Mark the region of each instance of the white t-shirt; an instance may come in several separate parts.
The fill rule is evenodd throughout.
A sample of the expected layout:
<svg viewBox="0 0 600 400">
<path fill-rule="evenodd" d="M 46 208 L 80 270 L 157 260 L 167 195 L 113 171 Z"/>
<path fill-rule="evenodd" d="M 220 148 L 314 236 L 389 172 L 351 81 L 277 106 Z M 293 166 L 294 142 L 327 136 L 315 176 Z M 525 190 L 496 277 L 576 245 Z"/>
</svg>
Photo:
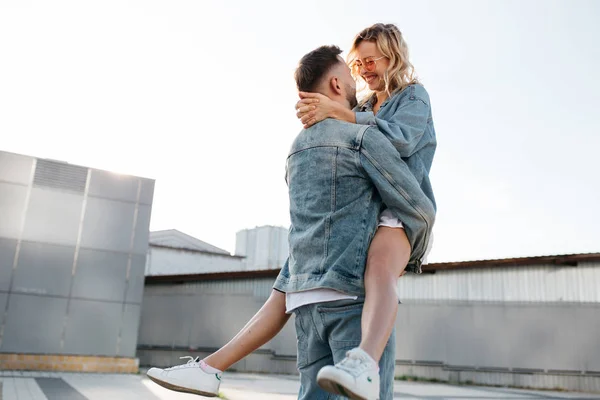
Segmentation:
<svg viewBox="0 0 600 400">
<path fill-rule="evenodd" d="M 333 289 L 325 288 L 320 288 L 318 289 L 313 289 L 301 292 L 291 293 L 286 293 L 286 313 L 290 313 L 297 308 L 306 305 L 311 304 L 328 302 L 347 299 L 357 300 L 357 296 L 348 295 Z"/>
</svg>

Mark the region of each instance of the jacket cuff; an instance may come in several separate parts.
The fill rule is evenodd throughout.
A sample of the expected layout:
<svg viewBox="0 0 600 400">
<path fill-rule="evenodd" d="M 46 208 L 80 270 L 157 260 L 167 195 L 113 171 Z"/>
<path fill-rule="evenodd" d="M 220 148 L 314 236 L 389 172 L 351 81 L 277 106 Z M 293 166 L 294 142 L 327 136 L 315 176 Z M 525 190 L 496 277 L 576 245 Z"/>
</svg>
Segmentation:
<svg viewBox="0 0 600 400">
<path fill-rule="evenodd" d="M 287 287 L 289 280 L 290 279 L 284 276 L 280 273 L 276 279 L 276 280 L 273 285 L 272 289 L 276 290 L 283 293 L 287 293 Z"/>
</svg>

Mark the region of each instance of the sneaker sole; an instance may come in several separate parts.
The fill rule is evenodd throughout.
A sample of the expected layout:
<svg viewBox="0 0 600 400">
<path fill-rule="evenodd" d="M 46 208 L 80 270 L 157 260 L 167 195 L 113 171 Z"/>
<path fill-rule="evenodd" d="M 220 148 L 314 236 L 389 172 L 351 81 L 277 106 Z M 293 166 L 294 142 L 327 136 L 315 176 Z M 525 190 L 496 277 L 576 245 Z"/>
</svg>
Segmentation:
<svg viewBox="0 0 600 400">
<path fill-rule="evenodd" d="M 217 397 L 219 394 L 210 393 L 188 388 L 183 387 L 168 383 L 169 382 L 162 381 L 154 377 L 147 375 L 150 380 L 161 386 L 171 390 L 179 392 L 186 393 L 194 394 L 207 397 Z"/>
<path fill-rule="evenodd" d="M 365 397 L 360 396 L 336 382 L 328 378 L 317 378 L 317 384 L 324 390 L 331 393 L 341 395 L 347 397 L 352 400 L 370 400 Z"/>
</svg>

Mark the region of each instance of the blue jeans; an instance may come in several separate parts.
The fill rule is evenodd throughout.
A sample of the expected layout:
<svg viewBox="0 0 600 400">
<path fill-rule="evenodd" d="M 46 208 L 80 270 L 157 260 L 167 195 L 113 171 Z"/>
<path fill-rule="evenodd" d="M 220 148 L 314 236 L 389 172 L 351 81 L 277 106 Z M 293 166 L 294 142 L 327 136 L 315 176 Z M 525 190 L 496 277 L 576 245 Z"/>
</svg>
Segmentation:
<svg viewBox="0 0 600 400">
<path fill-rule="evenodd" d="M 301 385 L 298 400 L 318 400 L 345 399 L 345 397 L 333 395 L 321 389 L 317 384 L 316 380 L 319 370 L 326 365 L 332 365 L 342 360 L 348 350 L 359 346 L 361 338 L 361 317 L 364 299 L 357 300 L 342 300 L 330 302 L 313 304 L 300 307 L 294 311 L 297 340 L 298 368 L 300 373 Z M 380 400 L 393 400 L 393 388 L 395 361 L 395 329 L 386 346 L 379 364 L 380 372 Z"/>
</svg>

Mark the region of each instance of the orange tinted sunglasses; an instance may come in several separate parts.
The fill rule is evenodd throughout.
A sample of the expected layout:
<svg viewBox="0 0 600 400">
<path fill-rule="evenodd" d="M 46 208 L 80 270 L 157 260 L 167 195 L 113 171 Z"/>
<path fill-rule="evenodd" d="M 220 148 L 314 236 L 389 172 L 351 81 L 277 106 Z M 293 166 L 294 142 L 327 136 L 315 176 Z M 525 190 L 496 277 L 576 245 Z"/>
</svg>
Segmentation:
<svg viewBox="0 0 600 400">
<path fill-rule="evenodd" d="M 375 70 L 376 66 L 376 61 L 377 61 L 387 57 L 386 56 L 382 56 L 378 58 L 368 57 L 362 60 L 358 59 L 355 60 L 352 65 L 354 69 L 358 70 L 364 67 L 364 69 L 368 72 L 372 72 Z"/>
</svg>

